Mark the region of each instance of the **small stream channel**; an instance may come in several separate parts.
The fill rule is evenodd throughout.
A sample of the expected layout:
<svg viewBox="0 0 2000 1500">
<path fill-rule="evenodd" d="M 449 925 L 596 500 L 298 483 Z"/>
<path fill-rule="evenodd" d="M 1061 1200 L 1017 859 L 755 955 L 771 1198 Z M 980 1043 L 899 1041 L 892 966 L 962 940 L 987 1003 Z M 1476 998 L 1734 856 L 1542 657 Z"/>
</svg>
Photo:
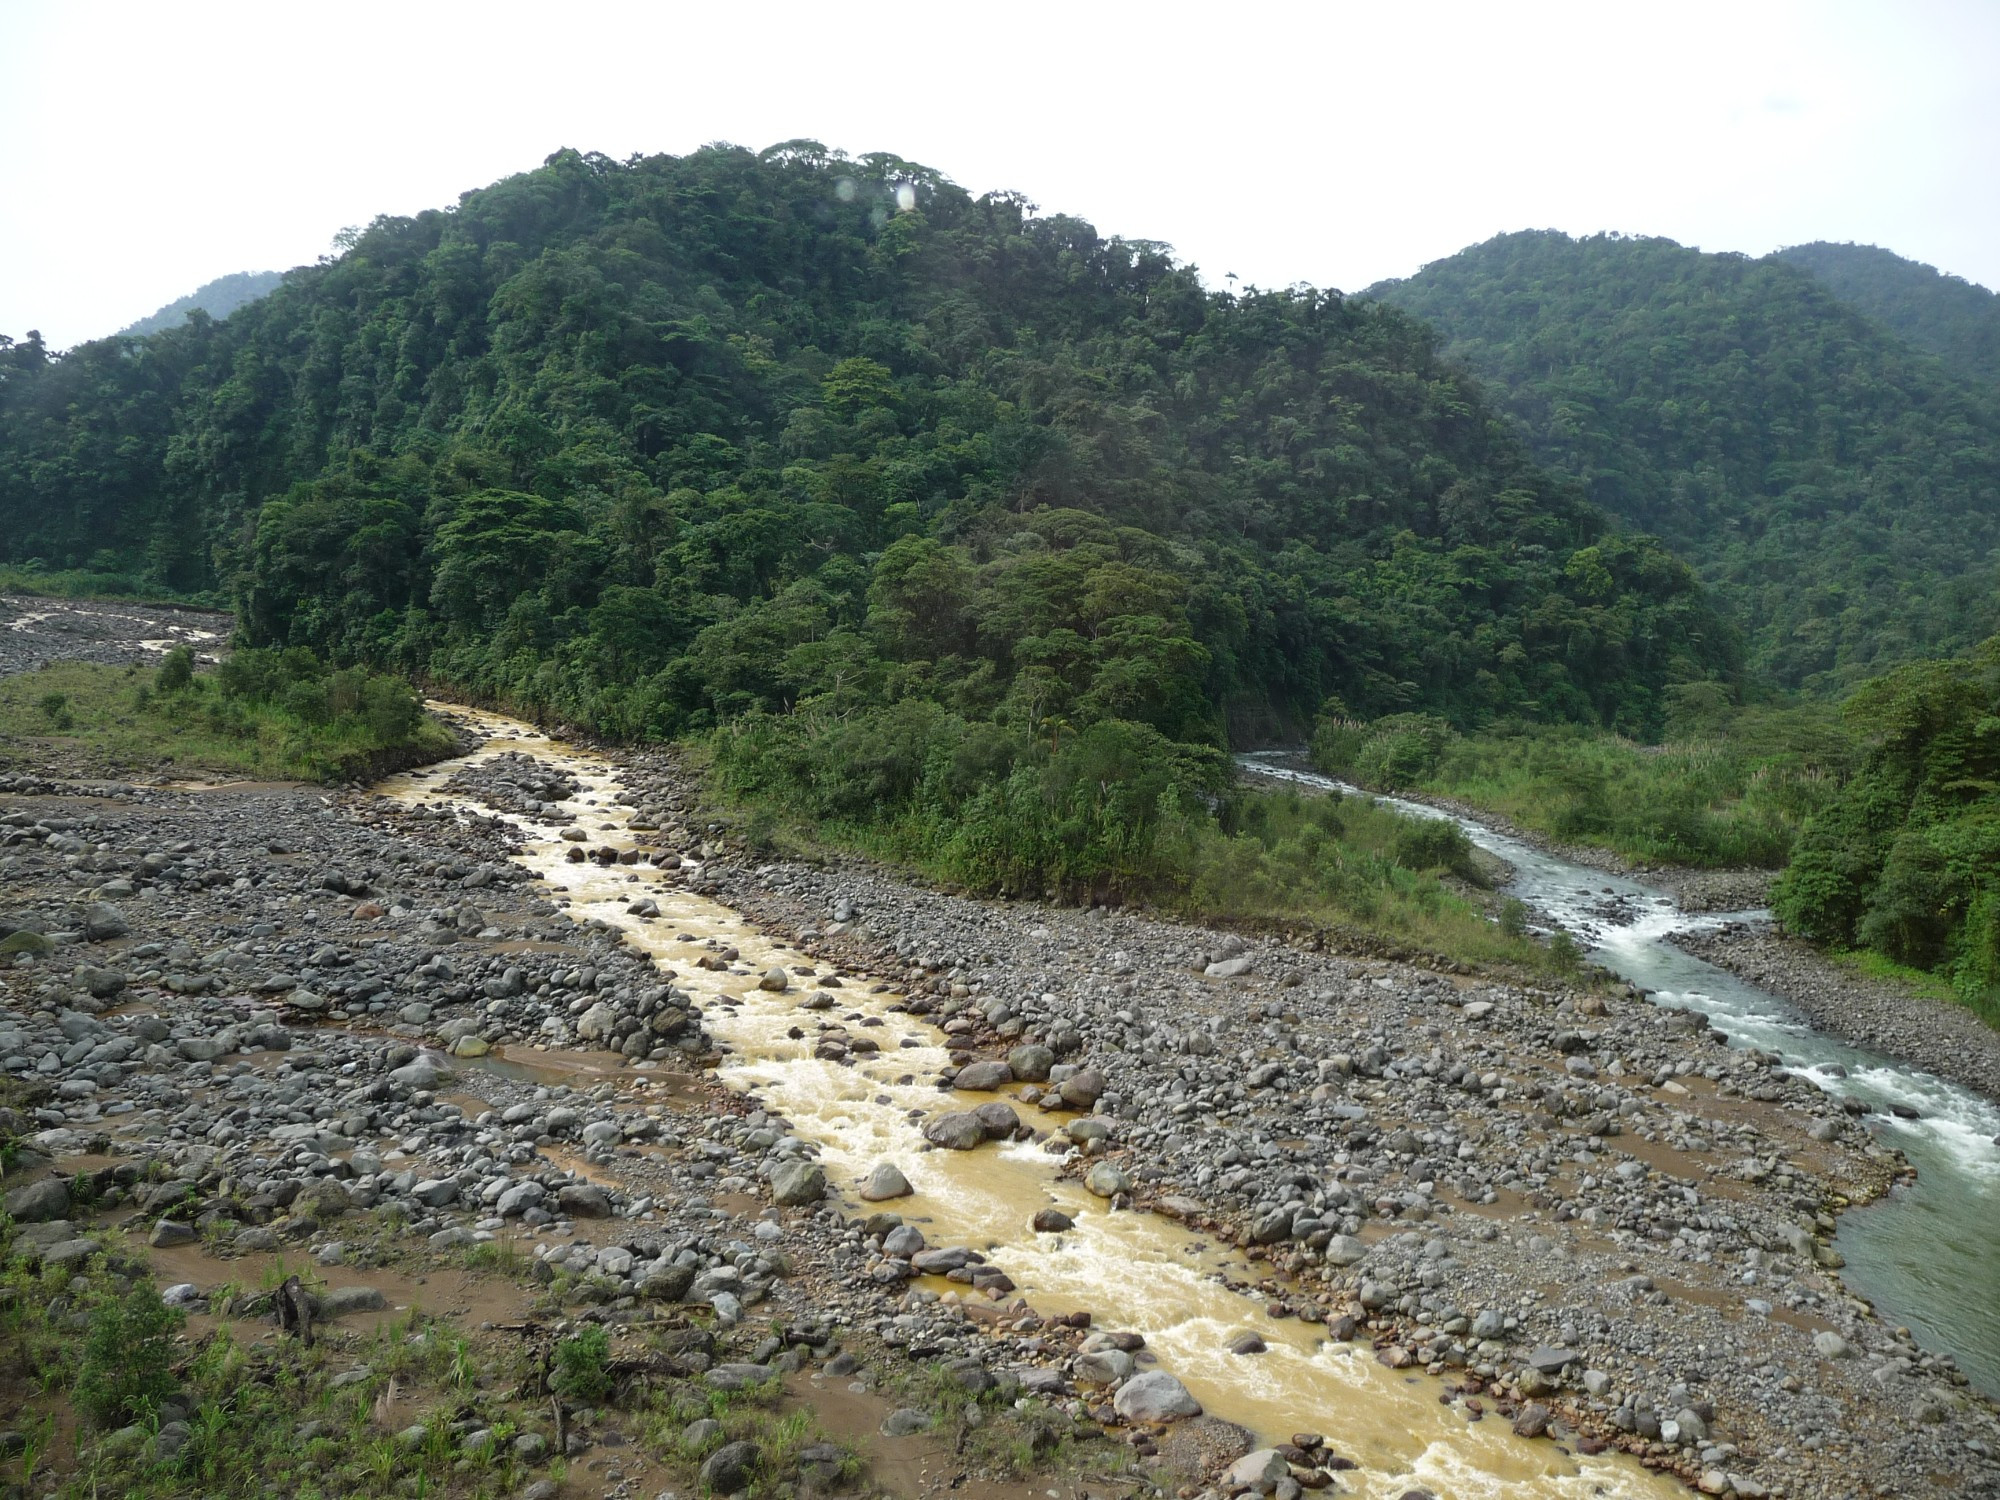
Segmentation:
<svg viewBox="0 0 2000 1500">
<path fill-rule="evenodd" d="M 1914 1330 L 1926 1346 L 1951 1353 L 1976 1386 L 2000 1396 L 2000 1144 L 2000 1108 L 1970 1089 L 1816 1030 L 1786 1001 L 1671 945 L 1668 934 L 1765 916 L 1760 912 L 1696 915 L 1682 912 L 1667 895 L 1638 882 L 1572 863 L 1461 816 L 1395 797 L 1373 798 L 1410 816 L 1454 821 L 1475 845 L 1509 863 L 1515 874 L 1505 890 L 1591 947 L 1591 957 L 1666 1005 L 1701 1010 L 1737 1045 L 1780 1054 L 1789 1068 L 1831 1094 L 1868 1103 L 1867 1124 L 1915 1165 L 1919 1181 L 1876 1204 L 1842 1214 L 1836 1245 L 1848 1262 L 1842 1278 L 1889 1318 Z M 1374 795 L 1311 771 L 1294 752 L 1260 752 L 1237 757 L 1244 769 L 1315 790 L 1367 797 Z M 1888 1113 L 1898 1104 L 1918 1112 L 1914 1121 Z"/>
<path fill-rule="evenodd" d="M 1361 1467 L 1345 1477 L 1348 1493 L 1391 1500 L 1418 1486 L 1451 1497 L 1668 1497 L 1686 1492 L 1623 1455 L 1573 1456 L 1552 1443 L 1517 1439 L 1503 1421 L 1470 1422 L 1460 1407 L 1442 1403 L 1438 1380 L 1381 1365 L 1367 1346 L 1335 1343 L 1318 1326 L 1267 1317 L 1261 1303 L 1222 1284 L 1225 1270 L 1240 1282 L 1255 1279 L 1245 1263 L 1174 1221 L 1144 1213 L 1115 1211 L 1056 1173 L 1056 1160 L 1034 1142 L 962 1152 L 926 1150 L 921 1118 L 941 1105 L 932 1080 L 949 1061 L 940 1032 L 890 1007 L 901 997 L 848 980 L 833 1011 L 805 1011 L 799 991 L 774 995 L 757 989 L 757 976 L 770 967 L 814 964 L 809 956 L 763 934 L 738 914 L 650 868 L 568 863 L 560 828 L 579 823 L 596 843 L 631 846 L 616 765 L 498 716 L 434 705 L 491 737 L 477 754 L 388 780 L 376 790 L 408 805 L 444 805 L 507 819 L 528 836 L 517 859 L 543 879 L 577 922 L 602 918 L 655 958 L 701 1006 L 709 1032 L 730 1049 L 720 1078 L 787 1119 L 798 1134 L 815 1143 L 834 1188 L 852 1202 L 857 1184 L 878 1161 L 895 1160 L 917 1192 L 892 1205 L 937 1244 L 981 1248 L 1043 1314 L 1089 1309 L 1100 1327 L 1132 1329 L 1213 1415 L 1242 1424 L 1268 1442 L 1315 1430 Z M 455 770 L 512 750 L 574 775 L 585 790 L 547 824 L 494 810 L 444 788 Z M 851 1067 L 813 1058 L 814 1026 L 822 1017 L 879 1042 L 880 1053 Z M 710 937 L 740 951 L 736 974 L 695 968 L 688 962 Z M 1056 1204 L 1076 1220 L 1069 1232 L 1036 1234 L 1027 1227 L 1034 1212 Z M 1222 1345 L 1243 1328 L 1259 1332 L 1270 1348 L 1262 1355 L 1232 1356 Z M 657 918 L 634 916 L 627 908 L 644 896 L 658 904 Z M 962 1110 L 992 1096 L 954 1094 L 945 1107 Z M 647 1063 L 623 1074 L 645 1079 Z"/>
</svg>

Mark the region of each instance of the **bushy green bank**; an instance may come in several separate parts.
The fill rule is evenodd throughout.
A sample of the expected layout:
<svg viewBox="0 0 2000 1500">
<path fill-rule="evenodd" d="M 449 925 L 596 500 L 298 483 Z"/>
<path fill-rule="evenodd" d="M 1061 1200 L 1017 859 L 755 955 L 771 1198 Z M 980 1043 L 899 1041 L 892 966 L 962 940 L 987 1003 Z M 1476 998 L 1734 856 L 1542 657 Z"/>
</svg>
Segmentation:
<svg viewBox="0 0 2000 1500">
<path fill-rule="evenodd" d="M 1366 723 L 1337 718 L 1323 719 L 1312 742 L 1313 761 L 1320 769 L 1383 790 L 1407 790 L 1457 799 L 1502 813 L 1521 827 L 1564 840 L 1607 848 L 1634 862 L 1716 867 L 1782 867 L 1806 818 L 1829 802 L 1858 759 L 1857 743 L 1832 710 L 1819 706 L 1737 709 L 1707 694 L 1682 694 L 1668 742 L 1654 747 L 1579 727 L 1506 724 L 1469 736 L 1428 715 L 1403 714 Z"/>
<path fill-rule="evenodd" d="M 1790 930 L 1823 944 L 1864 949 L 1949 980 L 1958 994 L 1990 1020 L 2000 1022 L 2000 636 L 1963 659 L 1912 664 L 1871 683 L 1847 702 L 1846 716 L 1868 745 L 1861 769 L 1805 827 L 1791 865 L 1774 889 L 1774 909 Z"/>
<path fill-rule="evenodd" d="M 157 670 L 65 662 L 0 680 L 0 761 L 116 775 L 153 770 L 272 779 L 338 780 L 392 761 L 413 761 L 450 754 L 454 743 L 447 729 L 425 714 L 415 690 L 399 679 L 359 668 L 332 669 L 307 649 L 237 651 L 214 673 L 197 673 L 192 655 L 183 648 L 170 654 Z"/>
<path fill-rule="evenodd" d="M 1140 901 L 1189 918 L 1240 923 L 1293 922 L 1332 928 L 1370 945 L 1421 951 L 1463 962 L 1561 966 L 1521 932 L 1502 929 L 1467 883 L 1476 881 L 1469 846 L 1454 827 L 1402 818 L 1369 802 L 1255 790 L 1235 784 L 1220 753 L 1179 745 L 1147 727 L 1113 720 L 1036 738 L 971 722 L 929 704 L 907 702 L 884 713 L 847 717 L 749 715 L 716 734 L 712 786 L 746 815 L 753 838 L 780 844 L 788 831 L 910 866 L 981 894 Z"/>
<path fill-rule="evenodd" d="M 1752 865 L 1784 869 L 1772 891 L 1773 910 L 1788 931 L 1851 958 L 1870 973 L 1923 986 L 1940 982 L 1990 1021 L 2000 1025 L 2000 636 L 1962 658 L 1912 663 L 1865 684 L 1839 706 L 1732 708 L 1699 686 L 1677 694 L 1668 743 L 1654 748 L 1573 728 L 1514 725 L 1463 736 L 1435 717 L 1407 714 L 1367 722 L 1323 719 L 1312 744 L 1320 769 L 1378 788 L 1450 797 L 1501 813 L 1526 829 L 1607 848 L 1635 861 L 1714 867 Z"/>
<path fill-rule="evenodd" d="M 23 566 L 0 563 L 0 594 L 48 598 L 109 600 L 123 602 L 188 605 L 219 609 L 228 607 L 223 597 L 211 591 L 193 594 L 173 590 L 147 580 L 140 570 L 121 566 L 117 559 L 106 557 L 89 566 L 54 570 L 39 566 Z"/>
</svg>

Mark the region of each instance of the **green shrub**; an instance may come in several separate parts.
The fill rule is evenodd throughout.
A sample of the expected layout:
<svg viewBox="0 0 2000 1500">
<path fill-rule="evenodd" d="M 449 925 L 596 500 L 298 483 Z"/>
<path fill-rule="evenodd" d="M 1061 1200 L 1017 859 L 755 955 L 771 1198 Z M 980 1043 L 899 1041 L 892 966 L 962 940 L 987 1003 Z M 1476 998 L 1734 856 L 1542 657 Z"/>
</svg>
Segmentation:
<svg viewBox="0 0 2000 1500">
<path fill-rule="evenodd" d="M 1398 864 L 1413 870 L 1443 870 L 1461 871 L 1469 866 L 1472 847 L 1469 838 L 1457 824 L 1443 819 L 1413 819 L 1396 836 L 1393 856 Z"/>
<path fill-rule="evenodd" d="M 1551 936 L 1548 943 L 1548 951 L 1558 967 L 1566 972 L 1573 971 L 1581 966 L 1584 956 L 1582 948 L 1566 930 L 1558 928 Z"/>
<path fill-rule="evenodd" d="M 1353 776 L 1369 786 L 1391 791 L 1416 787 L 1433 775 L 1455 735 L 1444 719 L 1422 714 L 1396 714 L 1364 725 L 1342 718 L 1322 718 L 1310 746 L 1315 764 L 1330 774 Z"/>
<path fill-rule="evenodd" d="M 555 1348 L 552 1384 L 560 1393 L 585 1402 L 601 1401 L 611 1393 L 612 1381 L 609 1366 L 609 1337 L 602 1325 L 586 1324 L 573 1335 L 559 1342 Z"/>
<path fill-rule="evenodd" d="M 194 654 L 188 646 L 178 646 L 168 652 L 156 676 L 156 688 L 162 694 L 176 694 L 190 689 L 194 676 Z"/>
<path fill-rule="evenodd" d="M 160 1400 L 173 1391 L 175 1384 L 171 1368 L 175 1337 L 184 1322 L 183 1313 L 166 1305 L 151 1281 L 140 1281 L 121 1297 L 107 1298 L 91 1310 L 73 1392 L 77 1406 L 101 1429 L 152 1417 Z"/>
</svg>

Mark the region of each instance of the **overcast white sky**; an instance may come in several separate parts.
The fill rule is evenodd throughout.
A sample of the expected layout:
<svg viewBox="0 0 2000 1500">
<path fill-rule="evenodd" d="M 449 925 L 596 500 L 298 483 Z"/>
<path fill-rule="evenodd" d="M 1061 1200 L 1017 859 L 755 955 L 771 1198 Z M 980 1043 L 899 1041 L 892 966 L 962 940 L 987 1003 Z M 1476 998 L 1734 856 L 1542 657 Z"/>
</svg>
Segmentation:
<svg viewBox="0 0 2000 1500">
<path fill-rule="evenodd" d="M 1212 280 L 1364 287 L 1508 229 L 1659 233 L 1705 248 L 1757 252 L 1818 238 L 1878 243 L 1990 286 L 2000 286 L 2000 10 L 1995 0 L 1885 0 L 1881 3 L 1653 3 L 1087 4 L 550 4 L 343 1 L 327 5 L 0 0 L 0 333 L 39 328 L 56 347 L 108 333 L 222 273 L 312 262 L 341 226 L 442 204 L 567 145 L 622 157 L 728 140 L 754 148 L 804 135 L 853 153 L 887 149 L 940 170 L 974 192 L 1008 188 L 1116 234 L 1169 241 Z"/>
</svg>

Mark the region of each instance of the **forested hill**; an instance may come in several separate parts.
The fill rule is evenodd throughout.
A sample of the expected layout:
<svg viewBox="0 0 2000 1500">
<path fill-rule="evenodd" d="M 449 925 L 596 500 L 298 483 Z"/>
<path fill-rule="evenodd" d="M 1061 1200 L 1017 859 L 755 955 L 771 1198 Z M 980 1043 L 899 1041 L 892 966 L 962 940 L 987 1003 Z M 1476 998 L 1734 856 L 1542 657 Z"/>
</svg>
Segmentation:
<svg viewBox="0 0 2000 1500">
<path fill-rule="evenodd" d="M 2000 293 L 1881 248 L 1847 243 L 1815 242 L 1779 250 L 1777 258 L 1806 270 L 1844 302 L 1923 349 L 1936 354 L 1958 374 L 2000 387 Z"/>
<path fill-rule="evenodd" d="M 282 282 L 283 274 L 275 271 L 235 273 L 215 279 L 122 330 L 121 335 L 136 337 L 148 335 L 185 324 L 192 312 L 199 311 L 215 318 L 226 318 L 236 310 L 266 295 Z"/>
<path fill-rule="evenodd" d="M 1531 232 L 1501 236 L 1369 293 L 1431 321 L 1547 462 L 1582 479 L 1592 499 L 1633 526 L 1659 534 L 1692 562 L 1746 629 L 1753 663 L 1787 684 L 1837 689 L 1903 658 L 1961 650 L 1993 631 L 2000 592 L 2000 393 L 1964 380 L 1845 304 L 1804 270 L 1778 260 L 1703 253 L 1663 240 Z"/>
<path fill-rule="evenodd" d="M 0 546 L 13 561 L 125 563 L 175 588 L 218 582 L 241 596 L 251 637 L 405 666 L 619 732 L 666 732 L 756 710 L 922 698 L 1019 733 L 1116 716 L 1192 743 L 1306 720 L 1329 694 L 1364 714 L 1425 705 L 1465 721 L 1501 711 L 1650 726 L 1668 681 L 1729 668 L 1727 644 L 1684 567 L 1650 542 L 1616 535 L 1572 487 L 1551 480 L 1434 350 L 1428 330 L 1389 308 L 1308 290 L 1211 295 L 1158 245 L 1117 241 L 1001 194 L 976 200 L 933 172 L 886 156 L 848 162 L 810 144 L 617 161 L 570 152 L 416 219 L 378 219 L 339 260 L 300 271 L 233 318 L 52 355 L 31 338 L 6 349 L 0 396 Z"/>
</svg>

